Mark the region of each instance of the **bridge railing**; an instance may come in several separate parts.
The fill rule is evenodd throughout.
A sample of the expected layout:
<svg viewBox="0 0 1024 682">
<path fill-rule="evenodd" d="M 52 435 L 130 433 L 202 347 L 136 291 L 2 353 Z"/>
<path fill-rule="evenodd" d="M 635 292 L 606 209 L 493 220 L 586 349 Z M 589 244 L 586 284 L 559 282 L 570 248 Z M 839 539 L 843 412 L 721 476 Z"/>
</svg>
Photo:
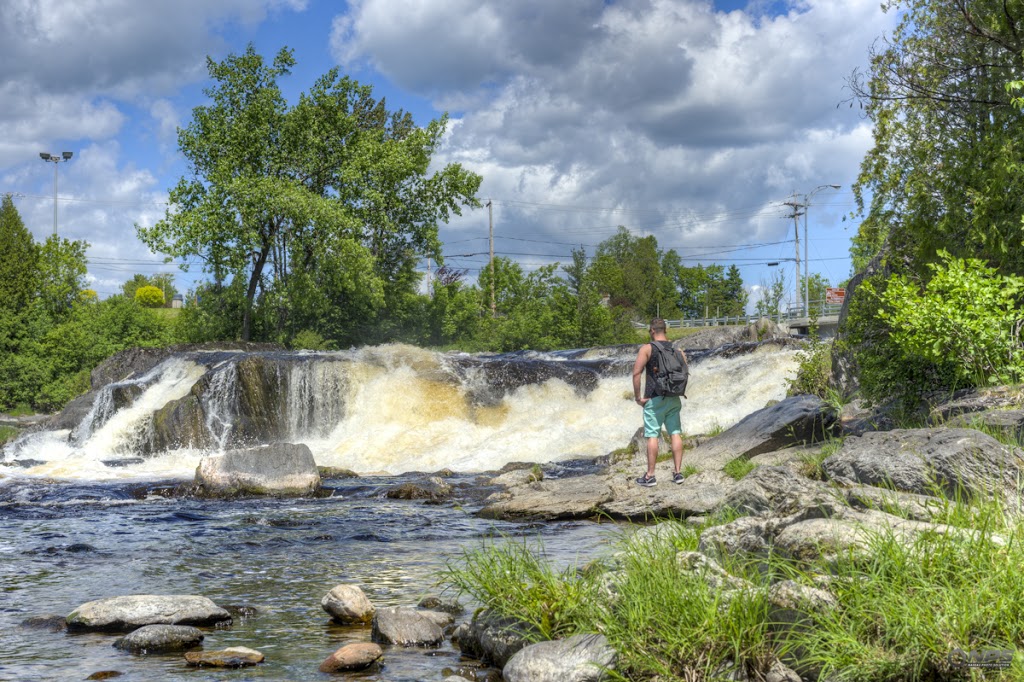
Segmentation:
<svg viewBox="0 0 1024 682">
<path fill-rule="evenodd" d="M 749 324 L 756 322 L 766 316 L 756 315 L 741 315 L 739 316 L 730 316 L 688 319 L 666 320 L 666 327 L 671 328 L 684 328 Z M 838 316 L 842 306 L 841 304 L 824 303 L 819 301 L 811 301 L 809 305 L 811 316 L 821 318 Z M 805 318 L 803 305 L 791 307 L 774 315 L 767 317 L 780 324 L 786 321 Z M 634 326 L 639 329 L 647 328 L 647 324 L 642 322 L 634 322 Z"/>
</svg>

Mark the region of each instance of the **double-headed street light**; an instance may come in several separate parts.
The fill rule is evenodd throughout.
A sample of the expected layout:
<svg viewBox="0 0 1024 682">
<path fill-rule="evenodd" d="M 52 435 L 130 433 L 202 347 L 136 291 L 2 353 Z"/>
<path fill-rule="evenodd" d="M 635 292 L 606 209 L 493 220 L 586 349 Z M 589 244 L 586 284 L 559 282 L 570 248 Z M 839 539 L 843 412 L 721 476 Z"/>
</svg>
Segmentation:
<svg viewBox="0 0 1024 682">
<path fill-rule="evenodd" d="M 57 166 L 61 161 L 68 162 L 72 157 L 74 152 L 66 151 L 59 155 L 42 152 L 39 155 L 44 162 L 54 162 L 54 208 L 53 231 L 54 236 L 57 236 L 58 203 L 58 183 Z"/>
<path fill-rule="evenodd" d="M 805 278 L 804 317 L 809 318 L 809 286 L 810 274 L 808 254 L 808 223 L 807 215 L 809 211 L 810 199 L 817 192 L 828 188 L 835 189 L 840 189 L 841 186 L 837 184 L 825 184 L 817 187 L 804 196 L 804 216 L 805 238 L 804 242 L 805 250 L 804 256 L 805 268 Z"/>
</svg>

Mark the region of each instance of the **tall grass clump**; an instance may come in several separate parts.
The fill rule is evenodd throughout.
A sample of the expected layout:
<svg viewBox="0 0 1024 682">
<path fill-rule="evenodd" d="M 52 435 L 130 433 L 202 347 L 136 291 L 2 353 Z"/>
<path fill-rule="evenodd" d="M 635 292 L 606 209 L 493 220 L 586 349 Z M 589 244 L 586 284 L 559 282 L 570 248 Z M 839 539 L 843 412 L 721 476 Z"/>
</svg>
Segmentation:
<svg viewBox="0 0 1024 682">
<path fill-rule="evenodd" d="M 872 533 L 868 555 L 846 555 L 831 565 L 831 589 L 840 607 L 812 617 L 814 626 L 791 632 L 785 645 L 806 651 L 803 660 L 834 682 L 882 682 L 902 680 L 931 680 L 982 679 L 966 667 L 957 665 L 950 654 L 956 650 L 1017 650 L 1024 642 L 1024 575 L 1019 568 L 1024 560 L 1024 527 L 1016 523 L 999 536 L 986 529 L 966 530 L 960 533 L 925 533 L 910 541 L 890 531 Z M 1016 654 L 1010 670 L 1003 671 L 1001 679 L 1024 679 L 1024 660 Z M 976 518 L 1002 518 L 998 510 L 975 510 Z M 989 675 L 1001 675 L 998 670 L 988 670 Z"/>
</svg>

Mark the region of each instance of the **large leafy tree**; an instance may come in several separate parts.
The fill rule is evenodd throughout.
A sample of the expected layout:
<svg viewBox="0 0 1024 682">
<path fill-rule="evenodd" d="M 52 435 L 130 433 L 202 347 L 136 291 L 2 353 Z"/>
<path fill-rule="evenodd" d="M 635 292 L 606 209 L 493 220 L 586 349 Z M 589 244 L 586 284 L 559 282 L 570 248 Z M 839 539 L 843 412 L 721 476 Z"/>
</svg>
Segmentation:
<svg viewBox="0 0 1024 682">
<path fill-rule="evenodd" d="M 386 304 L 384 293 L 394 281 L 407 288 L 415 283 L 408 275 L 420 254 L 440 259 L 437 226 L 467 205 L 475 206 L 480 178 L 455 163 L 428 175 L 428 166 L 446 128 L 446 117 L 418 128 L 406 112 L 389 112 L 384 101 L 373 99 L 371 90 L 331 69 L 293 107 L 284 99 L 278 82 L 296 64 L 290 50 L 283 48 L 269 65 L 250 45 L 243 55 L 232 55 L 219 63 L 208 58 L 208 70 L 215 84 L 205 91 L 212 103 L 194 108 L 192 122 L 179 132 L 179 146 L 192 171 L 171 190 L 172 209 L 153 228 L 138 228 L 140 238 L 153 249 L 175 257 L 198 256 L 218 286 L 231 277 L 245 280 L 240 337 L 249 340 L 257 294 L 273 291 L 277 330 L 282 331 L 294 311 L 306 319 L 317 319 L 325 304 L 321 297 L 308 305 L 302 294 L 317 290 L 319 284 L 335 306 L 346 306 L 345 292 L 355 288 L 370 295 L 373 308 Z"/>
<path fill-rule="evenodd" d="M 995 265 L 1005 265 L 1018 272 L 1024 268 L 1021 221 L 1024 210 L 1024 175 L 1019 170 L 1024 160 L 1024 119 L 1012 105 L 1005 84 L 1024 75 L 1024 2 L 1020 0 L 886 0 L 885 9 L 903 11 L 898 28 L 872 51 L 870 72 L 853 76 L 850 86 L 873 123 L 874 148 L 866 155 L 854 191 L 867 212 L 854 243 L 855 268 L 859 270 L 888 243 L 888 252 L 911 262 L 918 273 L 928 274 L 927 264 L 936 261 L 940 246 L 955 255 L 980 257 Z"/>
</svg>

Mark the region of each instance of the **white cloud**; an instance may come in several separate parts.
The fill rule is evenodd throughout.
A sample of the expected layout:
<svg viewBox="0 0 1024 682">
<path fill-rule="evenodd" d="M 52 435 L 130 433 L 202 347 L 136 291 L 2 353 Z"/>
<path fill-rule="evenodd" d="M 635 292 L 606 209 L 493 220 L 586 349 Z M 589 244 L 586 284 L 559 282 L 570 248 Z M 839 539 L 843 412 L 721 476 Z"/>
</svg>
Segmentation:
<svg viewBox="0 0 1024 682">
<path fill-rule="evenodd" d="M 398 84 L 432 98 L 439 110 L 457 107 L 458 120 L 437 162 L 459 161 L 484 176 L 482 195 L 499 199 L 502 231 L 595 243 L 610 235 L 621 222 L 637 232 L 657 234 L 661 243 L 674 246 L 778 240 L 792 230 L 778 204 L 792 191 L 805 192 L 822 183 L 850 184 L 872 139 L 857 110 L 837 109 L 847 76 L 866 61 L 869 46 L 895 20 L 882 13 L 876 0 L 802 0 L 789 3 L 786 13 L 718 12 L 706 0 L 634 0 L 561 3 L 453 2 L 408 2 L 397 9 L 394 0 L 358 0 L 347 15 L 336 20 L 331 47 L 342 64 L 369 64 Z M 479 233 L 479 214 L 452 223 L 453 232 Z M 562 210 L 535 204 L 563 204 Z"/>
</svg>

